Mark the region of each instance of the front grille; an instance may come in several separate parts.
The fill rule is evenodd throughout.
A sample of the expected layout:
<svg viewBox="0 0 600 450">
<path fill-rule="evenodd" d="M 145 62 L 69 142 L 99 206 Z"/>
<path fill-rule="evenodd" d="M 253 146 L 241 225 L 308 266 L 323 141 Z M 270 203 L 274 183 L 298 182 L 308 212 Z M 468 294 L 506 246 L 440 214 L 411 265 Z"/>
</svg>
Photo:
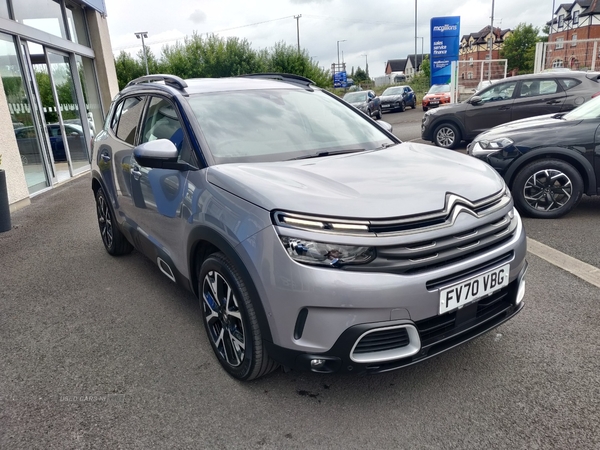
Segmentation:
<svg viewBox="0 0 600 450">
<path fill-rule="evenodd" d="M 394 273 L 409 274 L 414 274 L 439 268 L 468 257 L 473 257 L 485 253 L 492 247 L 496 247 L 512 238 L 517 227 L 517 219 L 506 215 L 501 219 L 461 233 L 449 235 L 433 241 L 423 241 L 400 246 L 377 247 L 377 257 L 370 265 L 373 269 L 377 268 L 386 270 Z"/>
<path fill-rule="evenodd" d="M 379 352 L 385 351 L 408 346 L 410 342 L 410 339 L 406 328 L 395 328 L 397 329 L 381 330 L 370 333 L 364 336 L 357 344 L 354 350 L 353 354 L 361 354 Z"/>
</svg>

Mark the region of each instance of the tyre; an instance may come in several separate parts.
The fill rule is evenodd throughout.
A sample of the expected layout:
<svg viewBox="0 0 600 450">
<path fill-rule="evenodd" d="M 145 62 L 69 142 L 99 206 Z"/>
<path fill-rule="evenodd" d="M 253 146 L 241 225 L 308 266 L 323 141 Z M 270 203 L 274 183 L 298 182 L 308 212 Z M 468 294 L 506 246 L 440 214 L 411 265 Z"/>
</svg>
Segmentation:
<svg viewBox="0 0 600 450">
<path fill-rule="evenodd" d="M 412 109 L 416 109 L 416 97 L 413 101 L 413 102 L 411 106 Z"/>
<path fill-rule="evenodd" d="M 249 381 L 265 375 L 275 370 L 279 366 L 268 355 L 263 345 L 261 333 L 252 300 L 245 284 L 236 267 L 221 253 L 216 253 L 209 256 L 203 263 L 200 269 L 198 279 L 198 288 L 205 329 L 212 348 L 220 364 L 230 375 L 239 380 Z"/>
<path fill-rule="evenodd" d="M 124 255 L 130 253 L 133 249 L 133 247 L 122 233 L 114 219 L 112 208 L 102 188 L 99 188 L 96 193 L 96 205 L 99 228 L 103 243 L 107 252 L 114 256 Z"/>
<path fill-rule="evenodd" d="M 380 106 L 376 112 L 375 117 L 377 120 L 381 120 L 382 118 L 382 110 Z"/>
<path fill-rule="evenodd" d="M 460 132 L 454 124 L 450 123 L 443 123 L 436 128 L 434 132 L 434 142 L 437 146 L 448 149 L 453 149 L 457 147 L 461 140 Z"/>
<path fill-rule="evenodd" d="M 371 109 L 369 108 L 367 111 L 367 115 L 368 117 L 372 117 Z"/>
<path fill-rule="evenodd" d="M 532 162 L 519 171 L 512 184 L 512 191 L 516 207 L 524 215 L 536 218 L 558 218 L 570 212 L 580 201 L 583 193 L 584 186 L 582 177 L 577 169 L 565 161 L 552 159 L 545 159 Z"/>
<path fill-rule="evenodd" d="M 425 113 L 428 109 L 426 106 L 423 106 L 422 108 Z"/>
<path fill-rule="evenodd" d="M 400 112 L 404 112 L 406 110 L 406 106 L 404 101 L 402 101 L 399 105 Z"/>
</svg>

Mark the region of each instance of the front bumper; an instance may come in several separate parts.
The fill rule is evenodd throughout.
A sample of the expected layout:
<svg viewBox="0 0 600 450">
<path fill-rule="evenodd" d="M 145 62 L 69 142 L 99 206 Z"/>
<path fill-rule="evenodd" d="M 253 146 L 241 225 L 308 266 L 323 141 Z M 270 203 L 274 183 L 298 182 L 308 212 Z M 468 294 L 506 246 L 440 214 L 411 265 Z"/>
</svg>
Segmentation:
<svg viewBox="0 0 600 450">
<path fill-rule="evenodd" d="M 512 318 L 521 311 L 524 305 L 522 301 L 517 304 L 517 295 L 525 274 L 525 266 L 520 276 L 501 291 L 487 298 L 458 310 L 427 320 L 416 322 L 405 320 L 373 323 L 357 325 L 347 329 L 328 352 L 311 354 L 291 350 L 266 342 L 269 354 L 280 363 L 295 370 L 329 373 L 333 372 L 362 374 L 367 373 L 380 373 L 399 369 L 425 360 L 471 340 L 493 329 Z M 403 327 L 415 329 L 418 334 L 416 349 L 408 356 L 386 361 L 357 361 L 352 356 L 352 351 L 360 338 L 370 331 L 402 328 Z"/>
<path fill-rule="evenodd" d="M 517 215 L 518 224 L 513 235 L 502 243 L 482 253 L 417 273 L 403 274 L 341 270 L 298 264 L 289 257 L 280 242 L 275 229 L 267 228 L 241 243 L 250 259 L 244 262 L 254 280 L 268 320 L 273 342 L 264 342 L 274 359 L 290 367 L 315 370 L 311 365 L 311 359 L 324 359 L 328 361 L 320 371 L 381 371 L 390 370 L 420 361 L 475 337 L 507 320 L 520 310 L 515 301 L 518 288 L 525 269 L 526 243 L 522 223 Z M 416 327 L 420 342 L 416 353 L 381 363 L 352 361 L 351 351 L 359 336 L 366 331 L 398 325 Z M 446 286 L 450 278 L 455 283 L 485 273 L 494 265 L 498 266 L 509 264 L 509 285 L 499 292 L 447 314 L 439 315 L 440 290 Z M 429 332 L 447 319 L 453 319 L 453 325 L 434 335 Z M 473 228 L 473 216 L 461 214 L 462 227 L 468 230 Z M 478 308 L 491 305 L 494 314 L 482 313 Z M 498 212 L 498 219 L 507 213 L 503 210 Z"/>
</svg>

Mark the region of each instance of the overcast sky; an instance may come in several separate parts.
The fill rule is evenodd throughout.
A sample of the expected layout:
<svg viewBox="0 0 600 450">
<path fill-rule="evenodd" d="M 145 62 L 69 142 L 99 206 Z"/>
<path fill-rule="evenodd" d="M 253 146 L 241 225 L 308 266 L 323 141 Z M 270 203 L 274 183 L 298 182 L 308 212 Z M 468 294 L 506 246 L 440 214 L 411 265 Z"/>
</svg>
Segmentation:
<svg viewBox="0 0 600 450">
<path fill-rule="evenodd" d="M 415 2 L 411 0 L 262 0 L 254 2 L 238 0 L 105 0 L 113 49 L 117 53 L 122 49 L 135 53 L 141 48 L 141 42 L 134 37 L 134 31 L 146 31 L 150 34 L 147 43 L 157 55 L 167 40 L 171 43 L 193 33 L 214 33 L 224 37 L 235 36 L 248 39 L 256 49 L 270 47 L 279 40 L 297 46 L 296 21 L 292 16 L 300 14 L 300 44 L 319 65 L 328 68 L 337 60 L 337 41 L 346 40 L 339 45 L 349 72 L 352 66 L 364 68 L 367 54 L 370 76 L 383 75 L 386 60 L 404 58 L 415 49 Z M 429 21 L 433 16 L 461 16 L 461 35 L 478 31 L 490 23 L 492 0 L 417 0 L 418 20 L 418 36 L 424 36 L 424 52 L 429 53 Z M 553 0 L 495 0 L 495 27 L 512 28 L 523 22 L 542 28 L 551 17 Z M 418 39 L 418 53 L 421 53 L 421 39 Z"/>
</svg>

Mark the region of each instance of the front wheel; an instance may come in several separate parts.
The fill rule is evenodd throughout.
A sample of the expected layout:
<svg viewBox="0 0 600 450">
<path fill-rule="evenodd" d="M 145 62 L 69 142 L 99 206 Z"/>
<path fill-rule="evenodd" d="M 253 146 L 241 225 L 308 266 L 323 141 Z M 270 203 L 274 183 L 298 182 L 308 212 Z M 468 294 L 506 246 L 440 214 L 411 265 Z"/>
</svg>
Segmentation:
<svg viewBox="0 0 600 450">
<path fill-rule="evenodd" d="M 406 106 L 404 101 L 402 101 L 399 105 L 400 112 L 404 112 L 406 110 Z"/>
<path fill-rule="evenodd" d="M 427 112 L 428 108 L 425 106 L 422 107 L 422 108 L 424 112 Z"/>
<path fill-rule="evenodd" d="M 448 149 L 453 149 L 457 147 L 461 140 L 460 132 L 457 127 L 453 124 L 449 123 L 445 123 L 438 126 L 434 132 L 434 142 L 437 146 Z"/>
<path fill-rule="evenodd" d="M 277 363 L 270 359 L 263 344 L 259 325 L 252 301 L 245 283 L 236 267 L 221 253 L 216 253 L 209 256 L 202 264 L 198 278 L 198 289 L 203 316 L 205 329 L 212 348 L 221 366 L 232 376 L 237 379 L 246 381 L 258 378 L 269 373 L 278 367 Z"/>
<path fill-rule="evenodd" d="M 412 109 L 416 109 L 416 104 L 417 106 L 416 102 L 416 99 L 414 99 L 412 104 L 411 107 Z"/>
<path fill-rule="evenodd" d="M 526 166 L 518 172 L 512 185 L 512 191 L 516 206 L 523 215 L 536 218 L 558 218 L 570 212 L 579 202 L 582 196 L 584 186 L 581 174 L 570 164 L 561 160 L 548 159 L 536 161 Z"/>
<path fill-rule="evenodd" d="M 380 106 L 376 112 L 375 117 L 377 120 L 381 120 L 382 118 L 382 110 Z"/>
</svg>

